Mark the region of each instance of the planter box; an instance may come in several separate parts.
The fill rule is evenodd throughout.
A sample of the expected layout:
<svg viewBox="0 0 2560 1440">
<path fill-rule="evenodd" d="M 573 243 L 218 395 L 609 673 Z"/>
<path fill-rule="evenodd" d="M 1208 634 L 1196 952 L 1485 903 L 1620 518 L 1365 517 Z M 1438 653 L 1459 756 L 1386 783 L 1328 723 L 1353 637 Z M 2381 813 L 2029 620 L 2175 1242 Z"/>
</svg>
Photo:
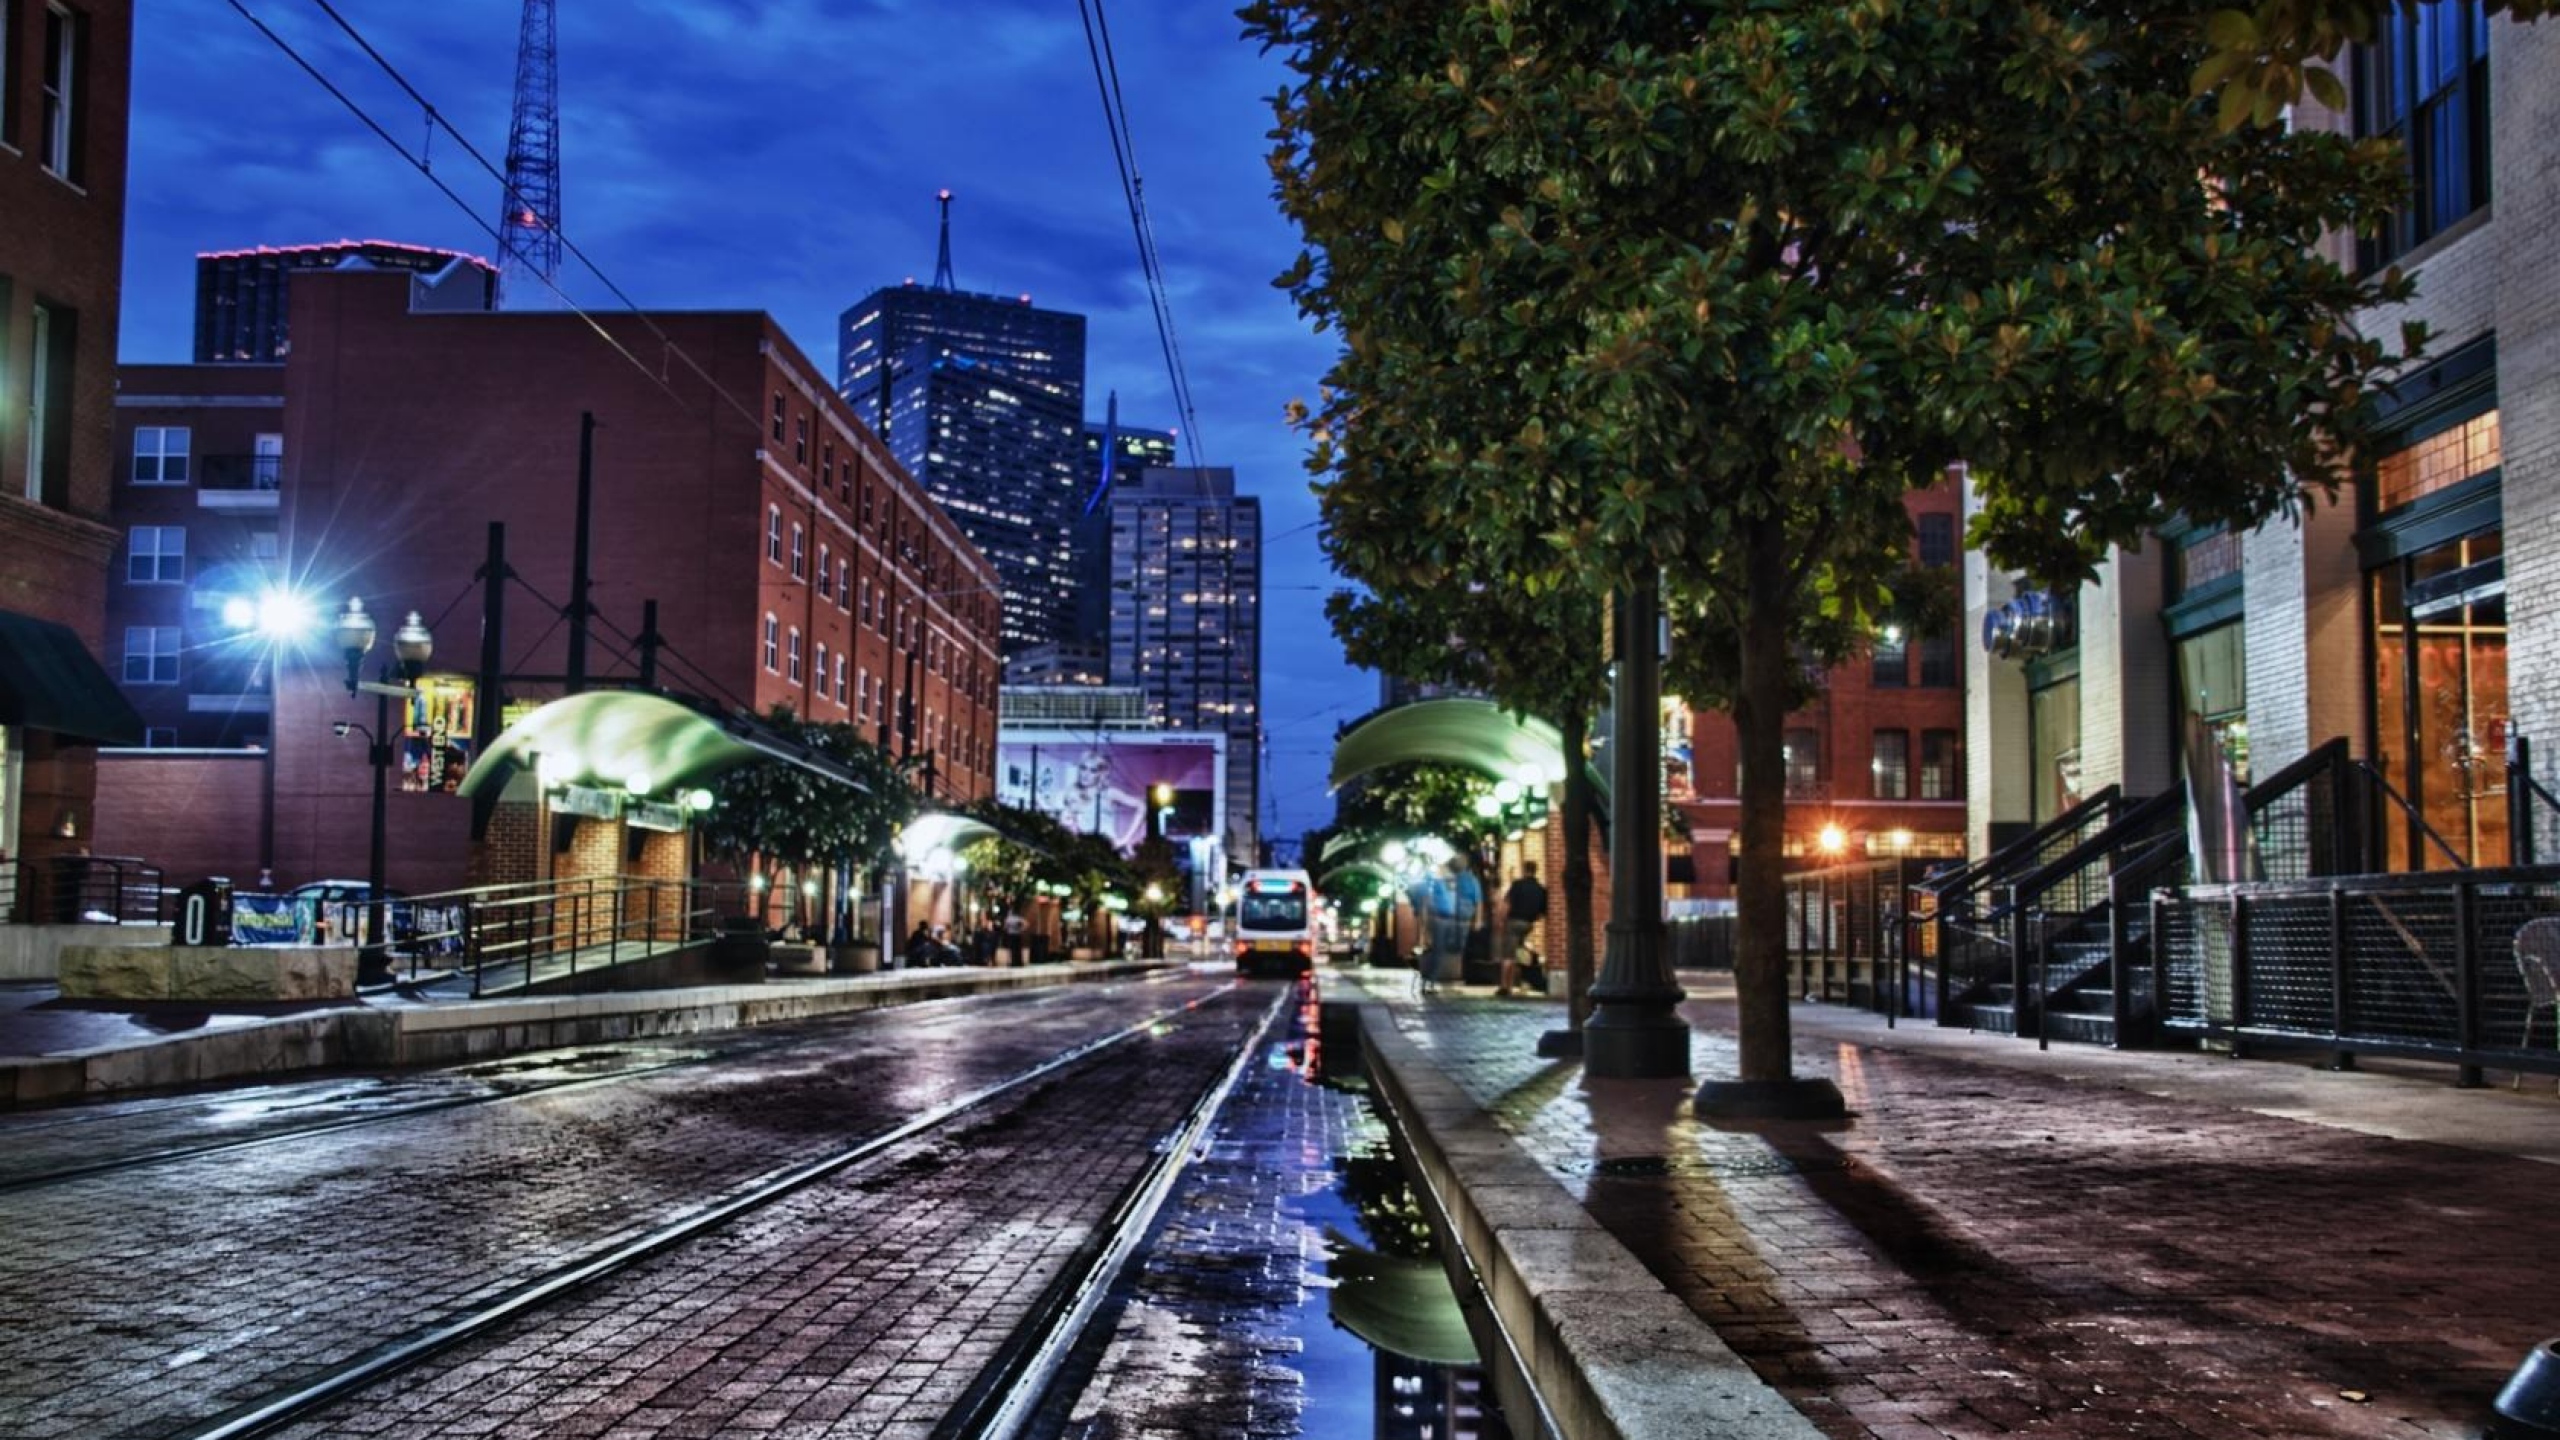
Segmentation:
<svg viewBox="0 0 2560 1440">
<path fill-rule="evenodd" d="M 881 947 L 875 942 L 858 941 L 834 948 L 832 952 L 833 969 L 837 973 L 868 974 L 879 971 L 882 957 Z"/>
<path fill-rule="evenodd" d="M 770 947 L 770 959 L 774 973 L 785 975 L 820 975 L 826 972 L 825 952 L 821 947 L 803 944 L 776 944 Z"/>
<path fill-rule="evenodd" d="M 114 947 L 85 945 L 66 947 L 61 957 L 60 992 L 64 999 L 179 1001 L 303 1001 L 353 998 L 358 956 L 352 947 L 187 947 L 166 945 Z"/>
</svg>

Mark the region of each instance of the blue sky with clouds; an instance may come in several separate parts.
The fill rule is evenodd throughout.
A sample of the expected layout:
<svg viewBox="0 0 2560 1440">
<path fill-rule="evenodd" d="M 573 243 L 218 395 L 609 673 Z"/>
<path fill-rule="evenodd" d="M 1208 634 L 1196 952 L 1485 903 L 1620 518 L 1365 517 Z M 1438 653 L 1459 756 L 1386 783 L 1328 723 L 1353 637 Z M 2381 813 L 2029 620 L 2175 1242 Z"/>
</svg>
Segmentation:
<svg viewBox="0 0 2560 1440">
<path fill-rule="evenodd" d="M 873 286 L 932 273 L 936 188 L 955 190 L 955 271 L 963 288 L 1017 294 L 1089 316 L 1089 404 L 1116 388 L 1124 421 L 1171 425 L 1172 407 L 1075 0 L 564 0 L 559 6 L 564 232 L 642 307 L 769 309 L 821 364 L 833 365 L 837 314 Z M 1268 282 L 1295 254 L 1295 234 L 1274 210 L 1263 158 L 1279 64 L 1243 40 L 1226 0 L 1121 0 L 1108 19 L 1208 463 L 1232 465 L 1265 506 L 1265 692 L 1280 836 L 1329 819 L 1322 772 L 1335 722 L 1370 708 L 1374 682 L 1345 665 L 1320 613 L 1324 593 L 1338 583 L 1319 553 L 1299 441 L 1281 420 L 1286 401 L 1311 396 L 1330 351 Z M 472 204 L 459 210 L 221 0 L 139 0 L 122 351 L 128 361 L 186 360 L 191 345 L 193 256 L 201 250 L 365 237 L 495 252 L 482 221 L 497 211 L 497 186 L 446 136 L 434 144 L 434 171 Z M 338 9 L 487 156 L 504 154 L 520 7 L 506 0 L 337 0 Z M 310 0 L 242 0 L 414 151 L 426 140 L 424 115 Z M 579 270 L 563 286 L 583 306 L 615 304 L 603 285 Z"/>
</svg>

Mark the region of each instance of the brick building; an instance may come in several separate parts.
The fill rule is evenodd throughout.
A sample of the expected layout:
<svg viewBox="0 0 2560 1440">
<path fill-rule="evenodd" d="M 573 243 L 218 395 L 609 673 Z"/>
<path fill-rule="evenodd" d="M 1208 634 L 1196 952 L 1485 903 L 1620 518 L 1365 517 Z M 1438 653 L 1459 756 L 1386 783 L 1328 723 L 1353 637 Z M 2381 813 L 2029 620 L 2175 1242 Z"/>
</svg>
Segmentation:
<svg viewBox="0 0 2560 1440">
<path fill-rule="evenodd" d="M 18 883 L 41 872 L 48 857 L 85 852 L 91 844 L 96 742 L 140 738 L 101 667 L 107 577 L 119 540 L 110 524 L 112 409 L 125 200 L 131 7 L 125 0 L 34 0 L 0 5 L 0 862 L 0 920 L 16 913 Z"/>
<path fill-rule="evenodd" d="M 759 712 L 783 704 L 808 718 L 856 723 L 899 752 L 932 757 L 939 795 L 964 800 L 990 791 L 996 732 L 998 603 L 991 566 L 888 456 L 772 318 L 758 313 L 634 313 L 589 321 L 572 313 L 420 311 L 410 274 L 326 269 L 295 276 L 289 358 L 280 369 L 282 401 L 276 518 L 283 571 L 317 606 L 323 630 L 348 595 L 360 595 L 384 632 L 369 669 L 412 609 L 432 624 L 437 645 L 413 723 L 463 737 L 480 653 L 481 569 L 491 521 L 505 524 L 508 566 L 523 581 L 506 594 L 503 706 L 562 694 L 569 632 L 555 608 L 568 602 L 582 411 L 595 415 L 590 675 L 607 684 L 635 678 L 644 601 L 658 601 L 662 686 Z M 173 875 L 272 872 L 276 885 L 363 872 L 372 783 L 361 740 L 333 737 L 333 721 L 372 722 L 373 702 L 345 694 L 342 664 L 323 635 L 275 660 L 266 846 L 242 823 L 222 854 L 160 855 Z M 391 798 L 390 883 L 415 894 L 471 880 L 468 803 L 445 794 L 402 791 Z M 136 367 L 136 393 L 211 398 L 244 367 Z M 163 800 L 119 763 L 111 809 L 144 844 Z M 215 411 L 134 404 L 131 423 L 216 425 Z"/>
<path fill-rule="evenodd" d="M 1787 856 L 1803 866 L 1905 857 L 1938 857 L 1964 854 L 1964 650 L 1956 633 L 1905 635 L 1893 628 L 1879 637 L 1871 655 L 1829 670 L 1820 698 L 1787 720 Z M 1739 751 L 1732 720 L 1720 712 L 1699 711 L 1690 716 L 1688 773 L 1672 775 L 1672 801 L 1691 837 L 1691 894 L 1709 898 L 1731 895 L 1740 830 Z M 1962 493 L 1952 481 L 1905 497 L 1913 528 L 1912 559 L 1923 568 L 1945 572 L 1957 563 Z"/>
<path fill-rule="evenodd" d="M 133 365 L 119 367 L 115 417 L 113 519 L 123 539 L 108 585 L 107 646 L 111 669 L 145 723 L 144 745 L 156 748 L 263 748 L 270 732 L 269 651 L 257 633 L 258 606 L 289 586 L 280 529 L 284 396 L 281 364 Z"/>
<path fill-rule="evenodd" d="M 2242 775 L 2264 777 L 2339 736 L 2411 803 L 2392 803 L 2380 836 L 2391 868 L 2503 864 L 2519 853 L 2508 830 L 2505 748 L 2520 733 L 2560 753 L 2560 372 L 2560 268 L 2550 264 L 2549 232 L 2560 219 L 2560 28 L 2482 16 L 2473 0 L 2399 9 L 2375 44 L 2354 49 L 2342 66 L 2352 97 L 2343 115 L 2306 99 L 2293 123 L 2404 141 L 2412 199 L 2384 236 L 2329 241 L 2342 264 L 2413 268 L 2419 295 L 2363 318 L 2367 333 L 2396 336 L 2403 320 L 2424 320 L 2433 332 L 2427 358 L 2387 395 L 2375 479 L 2339 501 L 2243 535 L 2176 528 L 2116 557 L 2059 609 L 2077 625 L 2031 659 L 1978 661 L 1968 686 L 1969 826 L 1977 849 L 2111 783 L 2139 796 L 2177 785 L 2185 764 L 2180 716 L 2197 713 Z M 1965 575 L 1970 634 L 2016 599 L 2015 582 L 1968 556 Z M 2560 839 L 2560 816 L 2540 808 L 2541 854 Z"/>
</svg>

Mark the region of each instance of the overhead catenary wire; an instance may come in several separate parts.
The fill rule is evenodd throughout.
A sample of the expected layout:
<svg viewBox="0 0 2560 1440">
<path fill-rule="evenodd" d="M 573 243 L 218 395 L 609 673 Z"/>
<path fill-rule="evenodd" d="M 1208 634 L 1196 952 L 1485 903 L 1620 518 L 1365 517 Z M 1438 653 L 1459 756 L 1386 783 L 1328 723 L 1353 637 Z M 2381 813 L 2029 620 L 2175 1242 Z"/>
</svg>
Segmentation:
<svg viewBox="0 0 2560 1440">
<path fill-rule="evenodd" d="M 1134 143 L 1114 55 L 1111 48 L 1103 0 L 1077 0 L 1105 117 L 1106 128 L 1132 229 L 1181 428 L 1181 436 L 1196 468 L 1205 464 L 1196 415 L 1172 317 L 1170 297 L 1145 204 L 1143 176 L 1135 156 Z"/>
</svg>

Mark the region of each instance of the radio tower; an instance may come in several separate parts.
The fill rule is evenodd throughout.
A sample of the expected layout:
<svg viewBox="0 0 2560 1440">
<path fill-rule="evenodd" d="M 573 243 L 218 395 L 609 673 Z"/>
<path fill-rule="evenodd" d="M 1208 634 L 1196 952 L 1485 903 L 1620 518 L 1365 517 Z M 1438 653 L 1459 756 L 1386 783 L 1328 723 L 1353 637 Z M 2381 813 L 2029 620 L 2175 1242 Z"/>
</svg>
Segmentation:
<svg viewBox="0 0 2560 1440">
<path fill-rule="evenodd" d="M 525 300 L 557 279 L 560 256 L 559 124 L 555 0 L 525 0 L 522 17 L 500 229 L 500 303 Z"/>
<path fill-rule="evenodd" d="M 940 234 L 937 263 L 932 284 L 934 290 L 948 292 L 956 289 L 951 258 L 950 239 L 950 210 L 954 194 L 947 188 L 942 188 L 937 195 L 940 211 Z"/>
</svg>

